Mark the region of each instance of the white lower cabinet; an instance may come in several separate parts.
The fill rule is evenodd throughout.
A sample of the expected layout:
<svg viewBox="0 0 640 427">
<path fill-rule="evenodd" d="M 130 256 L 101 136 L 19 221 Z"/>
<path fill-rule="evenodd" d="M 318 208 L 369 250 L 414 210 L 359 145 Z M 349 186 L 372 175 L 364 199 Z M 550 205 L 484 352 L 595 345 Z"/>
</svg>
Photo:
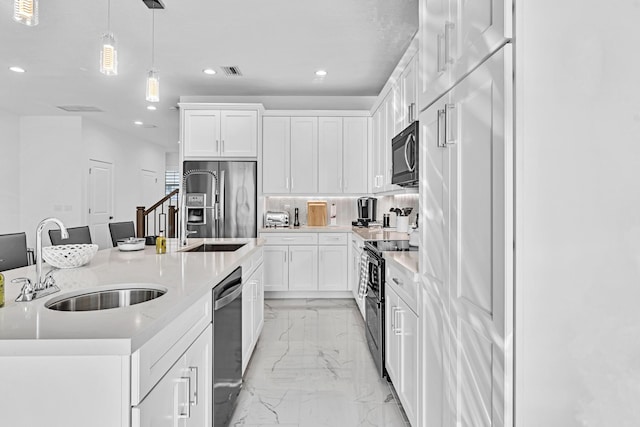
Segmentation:
<svg viewBox="0 0 640 427">
<path fill-rule="evenodd" d="M 289 277 L 288 256 L 288 246 L 264 246 L 264 291 L 284 291 L 288 290 Z"/>
<path fill-rule="evenodd" d="M 359 289 L 360 275 L 362 266 L 361 261 L 364 245 L 364 239 L 352 232 L 351 241 L 351 252 L 349 266 L 349 286 L 354 298 L 364 319 L 365 317 L 365 302 L 364 298 L 359 298 L 358 293 Z"/>
<path fill-rule="evenodd" d="M 318 289 L 318 250 L 317 246 L 290 246 L 288 251 L 289 285 L 288 290 L 307 291 L 314 291 Z"/>
<path fill-rule="evenodd" d="M 349 291 L 347 277 L 348 269 L 347 265 L 348 261 L 348 246 L 319 246 L 318 249 L 319 266 L 318 271 L 318 289 L 332 291 Z"/>
<path fill-rule="evenodd" d="M 418 327 L 418 317 L 414 310 L 415 306 L 408 304 L 387 280 L 385 287 L 386 296 L 385 309 L 385 359 L 387 371 L 411 425 L 417 425 L 418 396 L 419 379 L 418 374 L 418 348 L 419 344 Z M 409 283 L 404 286 L 418 286 L 414 283 Z"/>
<path fill-rule="evenodd" d="M 299 292 L 309 292 L 326 291 L 345 292 L 349 291 L 348 274 L 348 239 L 349 233 L 310 233 L 284 232 L 282 233 L 262 233 L 260 237 L 266 240 L 264 248 L 264 290 L 268 292 L 278 291 Z"/>
<path fill-rule="evenodd" d="M 132 408 L 132 427 L 189 427 L 211 426 L 212 420 L 212 398 L 211 394 L 212 386 L 212 325 L 210 324 L 138 405 Z"/>
<path fill-rule="evenodd" d="M 254 350 L 264 323 L 264 291 L 263 266 L 261 262 L 258 267 L 251 273 L 248 279 L 244 280 L 242 295 L 242 372 L 244 373 Z"/>
</svg>

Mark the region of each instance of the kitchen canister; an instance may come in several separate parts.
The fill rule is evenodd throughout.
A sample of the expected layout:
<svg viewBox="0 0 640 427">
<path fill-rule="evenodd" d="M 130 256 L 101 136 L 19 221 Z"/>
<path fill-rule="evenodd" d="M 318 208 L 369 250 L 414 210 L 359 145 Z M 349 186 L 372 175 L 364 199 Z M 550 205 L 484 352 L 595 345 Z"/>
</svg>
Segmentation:
<svg viewBox="0 0 640 427">
<path fill-rule="evenodd" d="M 399 232 L 408 232 L 408 225 L 409 221 L 408 220 L 409 216 L 397 216 L 396 221 L 396 231 Z"/>
</svg>

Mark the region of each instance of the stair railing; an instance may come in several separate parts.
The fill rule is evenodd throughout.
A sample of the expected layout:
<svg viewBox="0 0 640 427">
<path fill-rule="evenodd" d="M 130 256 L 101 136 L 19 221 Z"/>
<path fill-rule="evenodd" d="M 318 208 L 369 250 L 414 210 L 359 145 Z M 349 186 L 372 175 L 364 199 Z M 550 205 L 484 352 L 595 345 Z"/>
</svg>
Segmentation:
<svg viewBox="0 0 640 427">
<path fill-rule="evenodd" d="M 153 205 L 147 209 L 143 206 L 138 206 L 136 210 L 136 233 L 137 237 L 153 236 L 157 236 L 161 230 L 165 232 L 166 237 L 174 238 L 177 236 L 178 216 L 178 208 L 171 204 L 171 198 L 179 193 L 179 189 L 175 189 Z"/>
</svg>

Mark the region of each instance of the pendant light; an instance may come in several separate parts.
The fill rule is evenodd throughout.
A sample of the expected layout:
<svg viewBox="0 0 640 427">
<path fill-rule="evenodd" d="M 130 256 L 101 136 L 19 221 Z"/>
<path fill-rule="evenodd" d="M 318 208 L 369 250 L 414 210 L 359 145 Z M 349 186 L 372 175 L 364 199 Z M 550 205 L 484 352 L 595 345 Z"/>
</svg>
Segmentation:
<svg viewBox="0 0 640 427">
<path fill-rule="evenodd" d="M 38 25 L 38 0 L 14 0 L 14 10 L 13 19 L 18 22 L 28 26 L 34 26 Z"/>
<path fill-rule="evenodd" d="M 151 61 L 151 67 L 147 74 L 146 89 L 146 100 L 149 102 L 159 102 L 159 75 L 158 71 L 154 67 L 154 57 L 155 39 L 154 41 L 155 33 L 155 4 L 152 10 L 152 20 Z"/>
<path fill-rule="evenodd" d="M 107 32 L 102 37 L 100 60 L 100 72 L 108 76 L 117 75 L 117 56 L 116 41 L 114 36 L 110 29 L 110 6 L 111 0 L 108 0 L 107 27 Z"/>
</svg>

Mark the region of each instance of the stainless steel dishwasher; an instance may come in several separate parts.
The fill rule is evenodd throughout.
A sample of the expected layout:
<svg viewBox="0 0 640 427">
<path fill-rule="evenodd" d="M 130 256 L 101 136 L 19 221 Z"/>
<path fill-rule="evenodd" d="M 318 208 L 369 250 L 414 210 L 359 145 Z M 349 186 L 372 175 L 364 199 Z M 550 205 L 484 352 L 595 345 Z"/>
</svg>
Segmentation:
<svg viewBox="0 0 640 427">
<path fill-rule="evenodd" d="M 242 386 L 242 268 L 238 268 L 213 289 L 213 299 L 214 311 L 213 330 L 214 352 L 213 356 L 214 388 L 214 427 L 224 427 L 228 426 L 236 405 L 236 401 Z"/>
</svg>

